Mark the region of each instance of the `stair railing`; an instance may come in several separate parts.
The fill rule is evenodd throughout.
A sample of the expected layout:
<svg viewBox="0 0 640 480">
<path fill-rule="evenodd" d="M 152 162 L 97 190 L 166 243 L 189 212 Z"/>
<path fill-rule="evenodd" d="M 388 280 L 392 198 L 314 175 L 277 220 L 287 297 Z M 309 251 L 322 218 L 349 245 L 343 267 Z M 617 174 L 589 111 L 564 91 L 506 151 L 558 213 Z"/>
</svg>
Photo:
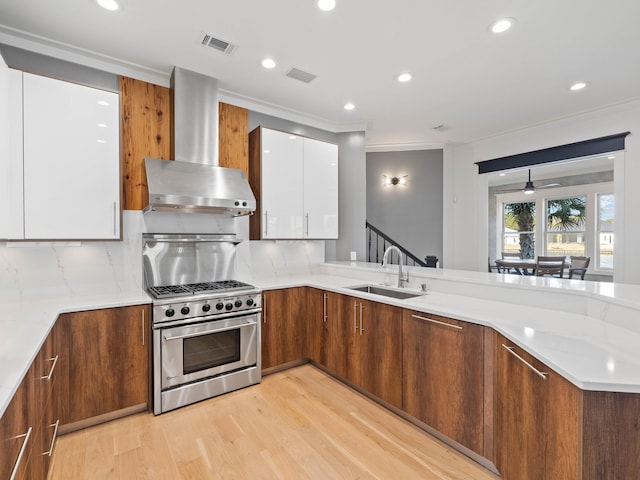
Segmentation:
<svg viewBox="0 0 640 480">
<path fill-rule="evenodd" d="M 426 267 L 426 262 L 422 260 L 390 237 L 379 229 L 366 221 L 367 237 L 368 246 L 367 251 L 367 262 L 381 263 L 384 252 L 389 246 L 394 245 L 399 248 L 401 252 L 405 255 L 407 265 Z M 389 263 L 393 263 L 397 264 L 399 261 L 398 255 L 392 251 L 389 256 Z"/>
</svg>

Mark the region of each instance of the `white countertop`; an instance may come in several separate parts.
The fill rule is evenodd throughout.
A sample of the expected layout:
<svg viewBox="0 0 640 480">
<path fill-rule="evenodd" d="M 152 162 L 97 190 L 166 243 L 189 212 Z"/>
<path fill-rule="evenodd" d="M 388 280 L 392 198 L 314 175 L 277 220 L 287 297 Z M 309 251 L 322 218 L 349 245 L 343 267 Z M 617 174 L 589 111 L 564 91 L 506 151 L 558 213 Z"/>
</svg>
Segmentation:
<svg viewBox="0 0 640 480">
<path fill-rule="evenodd" d="M 424 296 L 401 300 L 350 290 L 344 287 L 387 281 L 390 275 L 371 264 L 350 265 L 346 263 L 329 265 L 319 269 L 322 273 L 303 273 L 242 279 L 263 289 L 309 286 L 425 312 L 442 315 L 491 327 L 530 353 L 580 388 L 586 390 L 640 393 L 640 329 L 629 329 L 588 315 L 509 302 L 471 296 L 431 290 Z M 151 299 L 141 290 L 107 294 L 63 296 L 39 300 L 2 303 L 0 350 L 0 416 L 5 409 L 60 313 L 151 303 Z M 571 281 L 562 285 L 562 291 L 553 289 L 559 286 L 551 279 L 532 279 L 513 276 L 428 269 L 430 273 L 424 278 L 414 277 L 411 284 L 416 286 L 426 279 L 427 286 L 440 276 L 453 283 L 477 289 L 489 286 L 503 288 L 505 295 L 529 293 L 543 295 L 557 293 L 568 300 L 573 295 L 590 299 L 600 296 L 613 299 L 621 305 L 636 308 L 640 320 L 639 285 L 608 286 L 594 282 Z"/>
</svg>

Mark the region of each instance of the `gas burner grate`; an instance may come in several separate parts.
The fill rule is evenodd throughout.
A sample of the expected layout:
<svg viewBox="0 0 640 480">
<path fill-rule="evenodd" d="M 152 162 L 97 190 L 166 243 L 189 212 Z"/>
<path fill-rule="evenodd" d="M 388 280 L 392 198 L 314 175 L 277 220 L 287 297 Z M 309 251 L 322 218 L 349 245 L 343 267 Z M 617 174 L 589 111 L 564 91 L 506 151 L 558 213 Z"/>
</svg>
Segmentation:
<svg viewBox="0 0 640 480">
<path fill-rule="evenodd" d="M 149 292 L 153 294 L 156 298 L 166 298 L 192 295 L 210 293 L 219 293 L 243 290 L 251 289 L 255 288 L 251 285 L 235 280 L 221 280 L 223 281 L 204 282 L 180 285 L 158 286 L 148 288 Z"/>
</svg>

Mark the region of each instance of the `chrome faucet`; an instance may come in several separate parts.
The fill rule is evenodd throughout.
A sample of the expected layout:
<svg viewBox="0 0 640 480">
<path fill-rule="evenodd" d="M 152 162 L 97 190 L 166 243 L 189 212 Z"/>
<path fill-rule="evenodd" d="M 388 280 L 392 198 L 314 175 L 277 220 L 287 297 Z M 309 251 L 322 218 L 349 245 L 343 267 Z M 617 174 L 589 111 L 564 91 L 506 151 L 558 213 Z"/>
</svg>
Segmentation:
<svg viewBox="0 0 640 480">
<path fill-rule="evenodd" d="M 398 288 L 404 287 L 404 283 L 409 281 L 408 274 L 408 270 L 405 275 L 407 276 L 403 275 L 402 260 L 402 252 L 397 246 L 393 245 L 386 249 L 383 255 L 382 264 L 383 267 L 387 265 L 387 257 L 391 251 L 395 251 L 398 255 L 399 258 L 398 263 L 399 267 L 398 274 L 398 285 L 397 283 Z"/>
</svg>

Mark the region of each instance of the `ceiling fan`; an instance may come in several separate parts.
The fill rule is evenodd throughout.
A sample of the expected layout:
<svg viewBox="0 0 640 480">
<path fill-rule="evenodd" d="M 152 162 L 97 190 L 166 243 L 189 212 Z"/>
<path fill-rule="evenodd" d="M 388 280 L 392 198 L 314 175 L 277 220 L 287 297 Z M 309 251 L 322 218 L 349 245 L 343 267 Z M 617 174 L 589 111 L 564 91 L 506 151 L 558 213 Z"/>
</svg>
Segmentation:
<svg viewBox="0 0 640 480">
<path fill-rule="evenodd" d="M 519 188 L 502 190 L 498 190 L 494 193 L 505 193 L 522 192 L 526 194 L 533 194 L 536 190 L 541 189 L 554 188 L 562 186 L 561 184 L 557 183 L 552 183 L 539 186 L 534 185 L 531 179 L 531 171 L 529 168 L 528 173 L 528 180 L 523 188 Z"/>
</svg>

